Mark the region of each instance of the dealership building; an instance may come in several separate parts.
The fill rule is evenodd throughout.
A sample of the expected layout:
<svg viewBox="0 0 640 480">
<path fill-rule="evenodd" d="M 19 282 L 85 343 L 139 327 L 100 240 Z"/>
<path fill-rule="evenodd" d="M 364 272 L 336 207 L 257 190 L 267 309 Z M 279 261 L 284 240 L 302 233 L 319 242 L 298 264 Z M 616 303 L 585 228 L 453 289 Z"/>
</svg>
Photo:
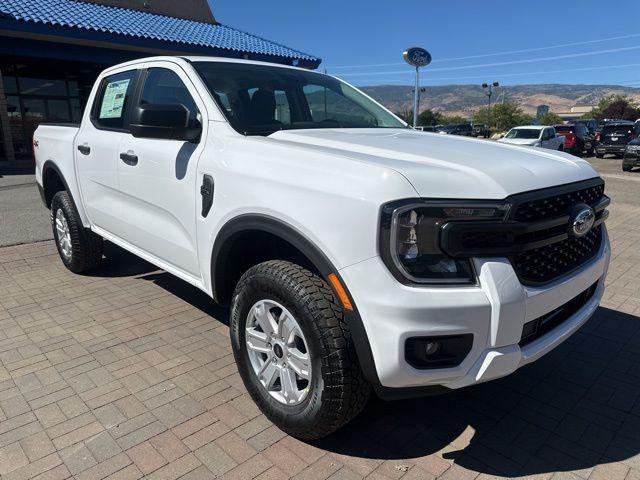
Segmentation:
<svg viewBox="0 0 640 480">
<path fill-rule="evenodd" d="M 32 161 L 32 135 L 38 124 L 45 122 L 78 122 L 94 81 L 100 71 L 111 65 L 136 58 L 157 55 L 206 55 L 267 61 L 313 69 L 318 67 L 321 59 L 217 22 L 206 0 L 0 0 L 0 136 L 0 168 L 16 165 L 29 165 Z"/>
</svg>

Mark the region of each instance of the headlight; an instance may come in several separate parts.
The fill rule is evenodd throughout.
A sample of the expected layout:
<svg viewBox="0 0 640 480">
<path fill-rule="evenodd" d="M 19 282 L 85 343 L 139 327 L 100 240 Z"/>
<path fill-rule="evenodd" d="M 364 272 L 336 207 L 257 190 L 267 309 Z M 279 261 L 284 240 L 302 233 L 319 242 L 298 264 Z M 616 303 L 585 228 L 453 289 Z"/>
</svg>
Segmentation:
<svg viewBox="0 0 640 480">
<path fill-rule="evenodd" d="M 475 274 L 469 259 L 452 258 L 443 253 L 440 247 L 440 229 L 447 223 L 451 221 L 490 220 L 503 221 L 510 207 L 507 202 L 460 201 L 435 201 L 416 200 L 389 203 L 382 207 L 380 242 L 381 255 L 384 262 L 397 279 L 406 284 L 475 284 Z"/>
<path fill-rule="evenodd" d="M 640 150 L 640 145 L 627 145 L 626 150 L 630 152 L 639 152 Z"/>
</svg>

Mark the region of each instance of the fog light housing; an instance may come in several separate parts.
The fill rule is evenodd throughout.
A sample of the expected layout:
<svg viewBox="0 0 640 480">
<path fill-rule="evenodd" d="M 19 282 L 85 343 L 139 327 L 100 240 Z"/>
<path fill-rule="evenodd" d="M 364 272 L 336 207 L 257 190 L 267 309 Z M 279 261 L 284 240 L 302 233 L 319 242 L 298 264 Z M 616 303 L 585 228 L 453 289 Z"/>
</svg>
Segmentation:
<svg viewBox="0 0 640 480">
<path fill-rule="evenodd" d="M 460 365 L 470 352 L 473 342 L 473 334 L 462 334 L 460 335 L 422 337 L 412 337 L 406 340 L 405 345 L 405 358 L 407 362 L 415 368 L 421 369 L 451 368 Z"/>
</svg>

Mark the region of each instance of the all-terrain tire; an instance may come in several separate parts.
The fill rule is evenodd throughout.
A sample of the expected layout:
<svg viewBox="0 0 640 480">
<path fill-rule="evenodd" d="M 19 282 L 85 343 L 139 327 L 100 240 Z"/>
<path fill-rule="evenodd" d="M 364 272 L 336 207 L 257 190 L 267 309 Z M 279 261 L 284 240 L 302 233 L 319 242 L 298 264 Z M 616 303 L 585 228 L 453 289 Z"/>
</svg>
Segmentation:
<svg viewBox="0 0 640 480">
<path fill-rule="evenodd" d="M 288 434 L 301 439 L 317 439 L 327 436 L 347 423 L 360 413 L 366 403 L 370 393 L 370 386 L 363 376 L 356 354 L 349 329 L 345 321 L 343 308 L 338 304 L 332 290 L 322 278 L 296 264 L 284 261 L 267 261 L 251 268 L 242 276 L 235 289 L 231 308 L 230 332 L 233 351 L 240 374 L 249 393 L 262 412 L 277 426 Z M 260 381 L 250 359 L 245 334 L 250 311 L 257 303 L 264 300 L 276 302 L 286 308 L 295 318 L 307 342 L 312 374 L 308 386 L 308 392 L 300 404 L 288 405 L 276 400 Z"/>
<path fill-rule="evenodd" d="M 62 262 L 72 272 L 79 273 L 93 269 L 99 266 L 102 260 L 103 246 L 103 241 L 102 237 L 83 227 L 80 217 L 68 192 L 60 191 L 55 194 L 51 203 L 51 219 L 54 239 Z M 67 241 L 71 248 L 65 252 L 65 248 L 59 226 L 59 222 L 66 223 L 63 229 L 69 233 Z"/>
</svg>

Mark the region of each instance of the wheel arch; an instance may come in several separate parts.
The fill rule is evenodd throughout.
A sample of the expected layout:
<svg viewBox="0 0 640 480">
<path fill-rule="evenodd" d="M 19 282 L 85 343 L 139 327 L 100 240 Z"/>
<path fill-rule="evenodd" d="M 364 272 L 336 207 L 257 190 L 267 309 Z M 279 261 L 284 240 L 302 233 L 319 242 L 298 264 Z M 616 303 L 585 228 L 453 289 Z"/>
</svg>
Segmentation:
<svg viewBox="0 0 640 480">
<path fill-rule="evenodd" d="M 58 166 L 51 160 L 47 160 L 42 167 L 42 194 L 45 205 L 50 209 L 53 196 L 60 191 L 67 191 L 75 207 L 75 200 L 63 174 Z"/>
<path fill-rule="evenodd" d="M 220 304 L 230 303 L 235 283 L 244 272 L 254 264 L 273 259 L 292 260 L 286 256 L 296 252 L 299 256 L 298 262 L 306 260 L 307 264 L 301 265 L 313 270 L 328 283 L 338 298 L 337 292 L 328 278 L 329 274 L 335 274 L 351 302 L 352 310 L 344 309 L 345 319 L 350 329 L 360 365 L 367 380 L 375 384 L 379 384 L 373 356 L 366 331 L 354 300 L 336 268 L 319 247 L 294 227 L 277 218 L 262 214 L 243 214 L 228 221 L 220 230 L 213 245 L 211 261 L 211 280 L 213 297 Z M 231 267 L 239 254 L 238 249 L 256 239 L 264 238 L 264 236 L 288 246 L 294 250 L 287 252 L 285 258 L 263 258 L 249 265 L 243 265 L 242 272 L 234 271 Z"/>
</svg>

